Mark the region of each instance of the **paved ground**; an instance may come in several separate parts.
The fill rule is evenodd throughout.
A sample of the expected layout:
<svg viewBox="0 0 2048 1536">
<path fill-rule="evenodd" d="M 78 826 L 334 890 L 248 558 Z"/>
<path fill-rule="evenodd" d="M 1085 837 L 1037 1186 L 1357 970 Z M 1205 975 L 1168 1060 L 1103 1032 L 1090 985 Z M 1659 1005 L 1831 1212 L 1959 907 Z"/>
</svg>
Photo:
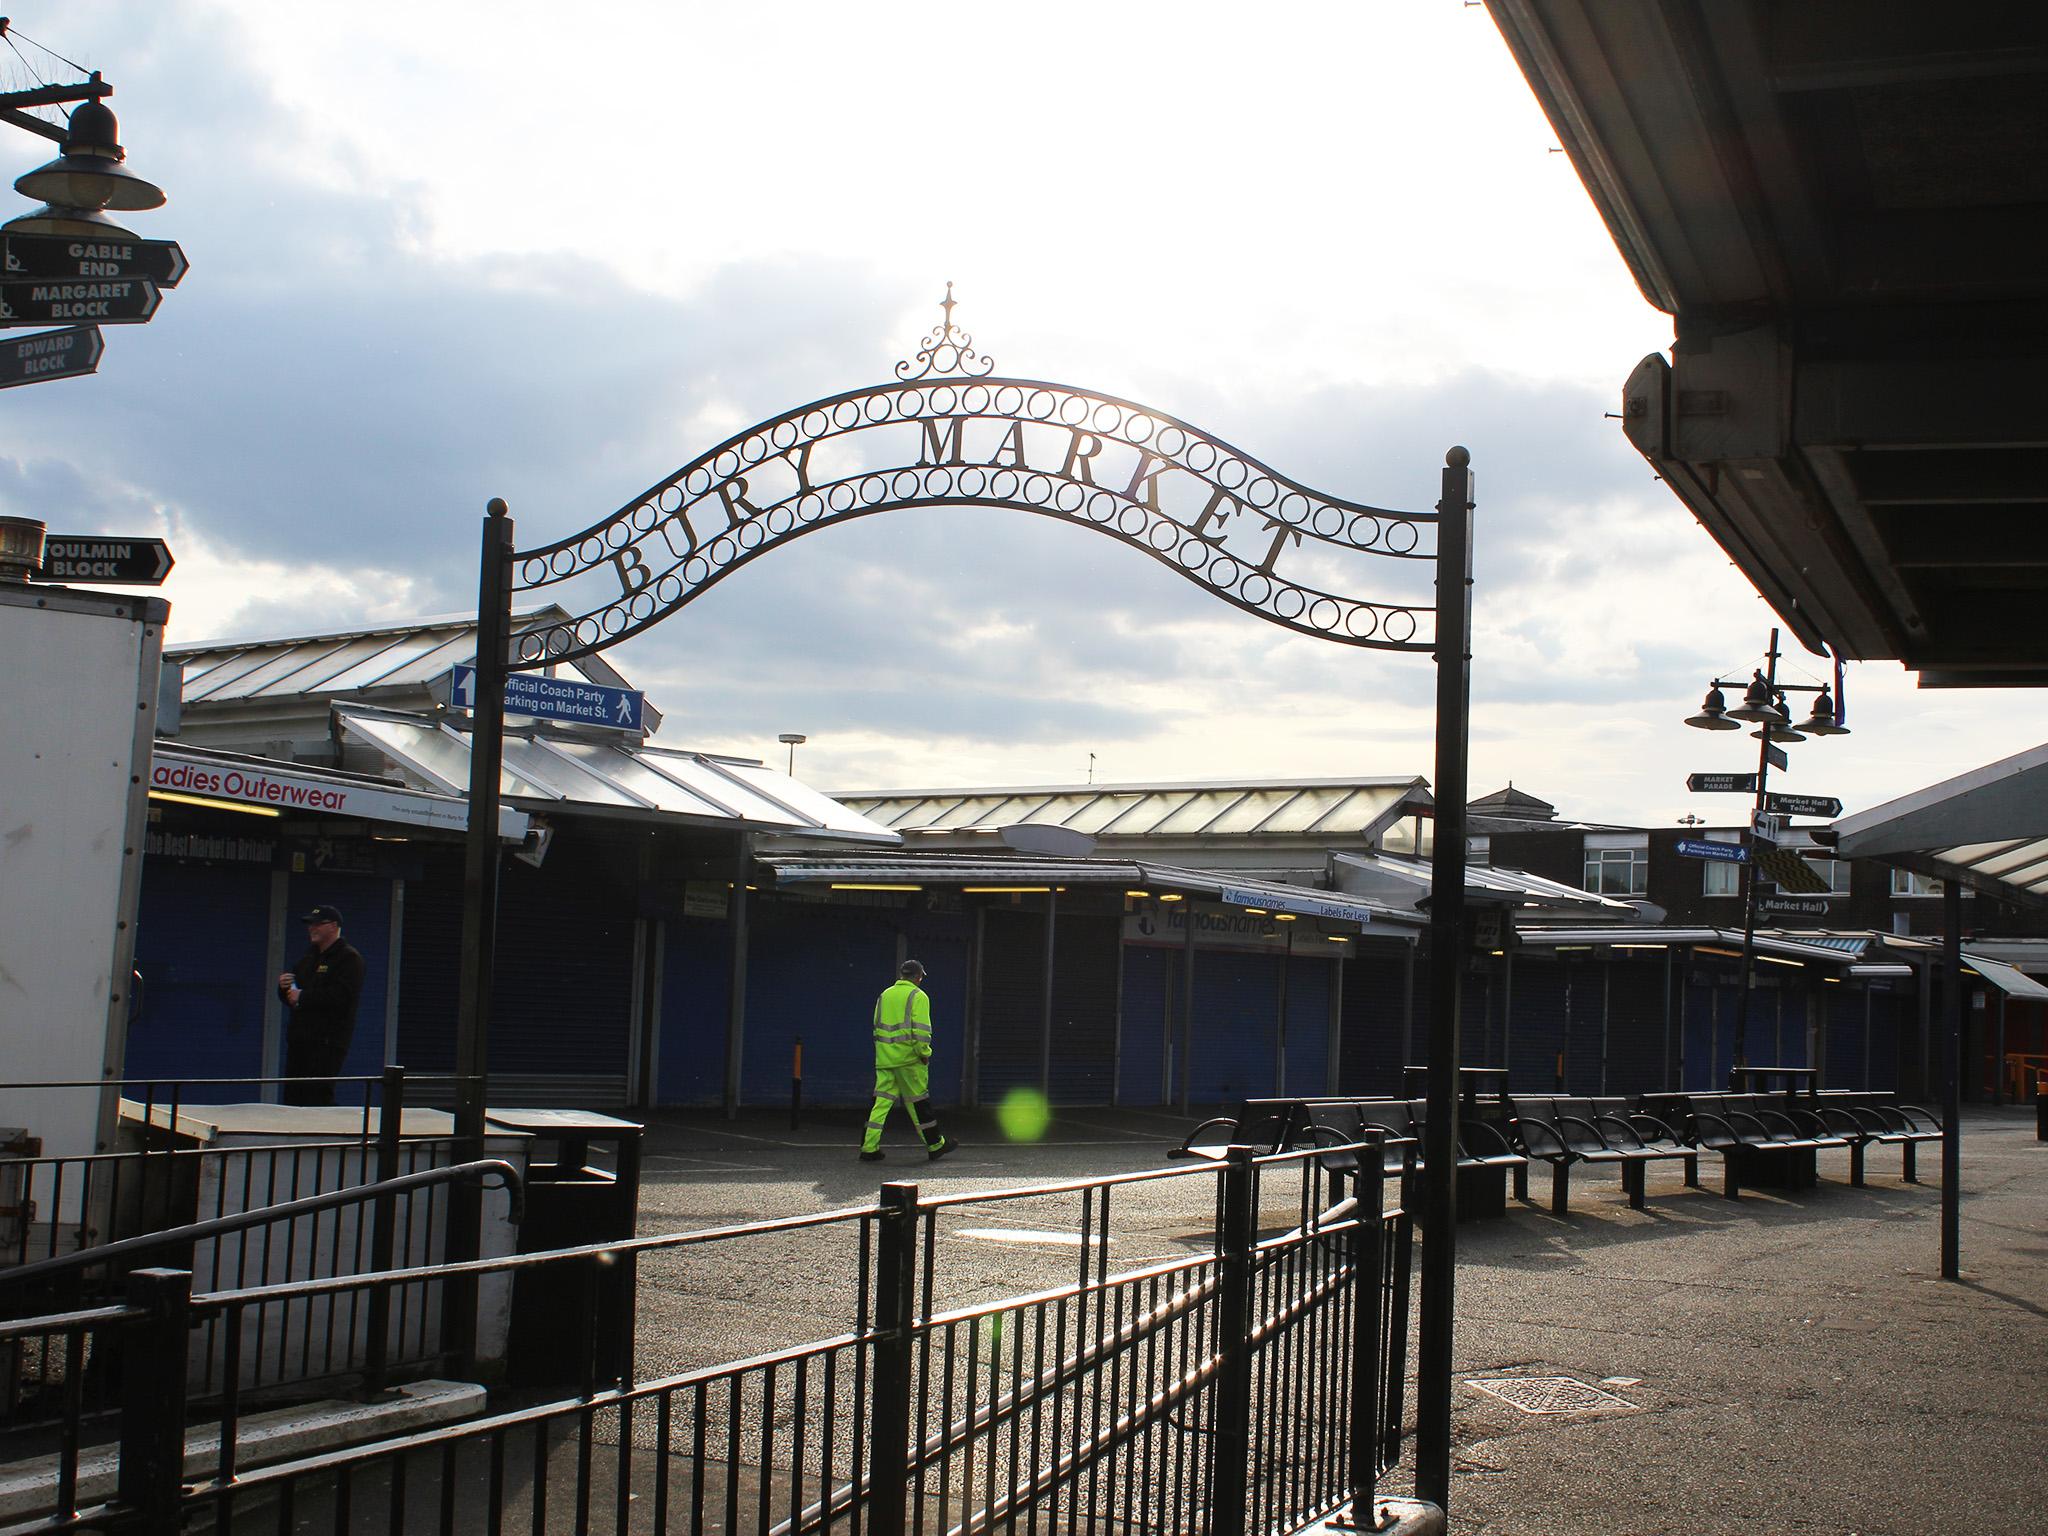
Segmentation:
<svg viewBox="0 0 2048 1536">
<path fill-rule="evenodd" d="M 1938 1185 L 1901 1183 L 1896 1154 L 1873 1154 L 1870 1186 L 1850 1189 L 1842 1153 L 1823 1159 L 1818 1189 L 1723 1200 L 1713 1159 L 1701 1170 L 1709 1189 L 1682 1189 L 1675 1163 L 1653 1171 L 1649 1209 L 1631 1212 L 1612 1178 L 1576 1180 L 1568 1219 L 1531 1205 L 1460 1229 L 1452 1530 L 1510 1533 L 1900 1533 L 1942 1526 L 2036 1536 L 2048 1526 L 2048 1145 L 2034 1141 L 2031 1115 L 1986 1110 L 1965 1117 L 1961 1284 L 1938 1279 Z M 651 1232 L 859 1204 L 888 1176 L 952 1192 L 1156 1166 L 1187 1121 L 1119 1110 L 1063 1113 L 1043 1143 L 1009 1146 L 985 1117 L 949 1117 L 966 1150 L 935 1165 L 899 1141 L 881 1166 L 855 1162 L 858 1114 L 812 1111 L 799 1133 L 780 1114 L 666 1116 L 649 1129 L 641 1230 Z M 776 1255 L 742 1266 L 717 1249 L 647 1264 L 639 1338 L 643 1372 L 729 1359 L 841 1327 L 852 1256 L 792 1237 Z M 953 1301 L 973 1300 L 1072 1277 L 1075 1249 L 1042 1237 L 1074 1223 L 1071 1207 L 1010 1205 L 944 1238 Z M 1120 1195 L 1112 1268 L 1173 1252 L 1208 1227 L 1200 1196 L 1179 1182 Z M 1531 1416 L 1466 1383 L 1490 1377 L 1569 1377 L 1611 1392 L 1620 1403 L 1595 1411 Z M 1933 1181 L 1939 1160 L 1926 1148 L 1920 1166 Z"/>
</svg>

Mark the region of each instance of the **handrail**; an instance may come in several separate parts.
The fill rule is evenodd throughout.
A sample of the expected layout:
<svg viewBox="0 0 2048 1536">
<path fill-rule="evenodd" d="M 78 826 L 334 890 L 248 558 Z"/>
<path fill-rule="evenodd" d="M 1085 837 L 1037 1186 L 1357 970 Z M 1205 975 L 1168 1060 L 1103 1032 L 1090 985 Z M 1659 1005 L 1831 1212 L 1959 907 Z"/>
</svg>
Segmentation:
<svg viewBox="0 0 2048 1536">
<path fill-rule="evenodd" d="M 523 1219 L 523 1177 L 513 1165 L 501 1159 L 486 1159 L 422 1171 L 293 1200 L 141 1235 L 0 1271 L 0 1286 L 97 1265 L 130 1254 L 189 1242 L 431 1185 L 498 1175 L 512 1198 L 511 1218 L 515 1223 Z"/>
</svg>

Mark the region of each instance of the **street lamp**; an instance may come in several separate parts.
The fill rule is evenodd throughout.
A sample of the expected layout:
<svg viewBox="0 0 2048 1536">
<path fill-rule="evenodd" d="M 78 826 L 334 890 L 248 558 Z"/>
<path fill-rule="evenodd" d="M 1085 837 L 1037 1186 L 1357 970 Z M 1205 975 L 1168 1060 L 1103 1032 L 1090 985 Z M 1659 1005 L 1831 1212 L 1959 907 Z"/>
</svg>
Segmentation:
<svg viewBox="0 0 2048 1536">
<path fill-rule="evenodd" d="M 119 239 L 133 234 L 105 217 L 105 210 L 128 212 L 159 208 L 167 200 L 162 190 L 127 167 L 115 116 L 102 99 L 113 90 L 96 71 L 84 85 L 39 87 L 31 90 L 0 93 L 0 119 L 58 142 L 61 151 L 58 157 L 16 178 L 16 191 L 44 202 L 44 206 L 7 221 L 4 227 L 13 233 Z M 59 104 L 78 101 L 64 129 L 28 114 L 23 108 Z"/>
<path fill-rule="evenodd" d="M 1834 736 L 1850 734 L 1829 687 L 1777 682 L 1780 630 L 1771 629 L 1765 668 L 1755 669 L 1738 707 L 1728 708 L 1723 690 L 1734 685 L 1718 677 L 1711 681 L 1700 712 L 1685 721 L 1695 728 L 1719 731 L 1740 728 L 1738 721 L 1756 725 L 1750 734 L 1760 740 L 1751 822 L 1746 836 L 1748 855 L 1740 867 L 1744 916 L 1740 1002 L 1733 1044 L 1730 1089 L 1739 1091 L 1746 1066 L 1746 1042 L 1755 966 L 1754 941 L 1756 924 L 1758 855 L 1764 850 L 1770 808 L 1767 788 L 1769 768 L 1789 766 L 1781 745 L 1805 741 L 1810 736 Z M 1794 728 L 1787 693 L 1814 693 L 1811 714 Z"/>
<path fill-rule="evenodd" d="M 777 736 L 778 743 L 784 744 L 789 748 L 788 761 L 788 770 L 789 776 L 793 777 L 794 769 L 794 753 L 796 746 L 804 744 L 807 740 L 807 736 L 800 733 L 783 733 Z"/>
</svg>

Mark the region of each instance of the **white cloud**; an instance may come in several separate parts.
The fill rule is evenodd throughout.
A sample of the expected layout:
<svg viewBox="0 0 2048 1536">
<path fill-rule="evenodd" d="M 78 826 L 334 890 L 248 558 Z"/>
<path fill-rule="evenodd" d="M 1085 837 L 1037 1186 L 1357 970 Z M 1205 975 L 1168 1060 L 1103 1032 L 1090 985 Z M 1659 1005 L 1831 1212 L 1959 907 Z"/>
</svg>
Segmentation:
<svg viewBox="0 0 2048 1536">
<path fill-rule="evenodd" d="M 31 28 L 112 80 L 132 163 L 171 194 L 138 228 L 182 241 L 194 270 L 149 326 L 111 334 L 99 377 L 8 392 L 14 461 L 0 462 L 0 504 L 87 531 L 166 531 L 180 559 L 170 592 L 179 636 L 376 622 L 473 602 L 477 522 L 487 497 L 506 496 L 528 547 L 590 525 L 732 432 L 805 401 L 880 379 L 933 326 L 944 281 L 959 281 L 960 319 L 1004 371 L 1073 380 L 1174 413 L 1330 493 L 1419 510 L 1434 501 L 1444 447 L 1467 442 L 1479 476 L 1472 786 L 1517 782 L 1576 816 L 1664 821 L 1686 810 L 1685 771 L 1732 765 L 1729 747 L 1679 726 L 1714 671 L 1741 673 L 1760 654 L 1771 616 L 1605 418 L 1631 365 L 1671 333 L 1641 299 L 1482 8 L 1447 6 L 1100 4 L 691 7 L 621 1 L 574 14 L 533 3 L 83 3 Z M 820 783 L 1013 782 L 1113 779 L 1430 772 L 1432 680 L 1427 659 L 1322 646 L 1225 610 L 1153 563 L 1037 519 L 983 512 L 894 514 L 809 538 L 739 574 L 614 658 L 668 713 L 667 738 L 779 758 L 778 731 L 807 731 L 798 767 Z M 1856 671 L 1850 739 L 1801 749 L 1796 784 L 1865 804 L 2033 743 L 2043 734 L 2032 695 L 1919 693 L 1891 666 Z M 43 147 L 14 134 L 19 172 Z"/>
</svg>

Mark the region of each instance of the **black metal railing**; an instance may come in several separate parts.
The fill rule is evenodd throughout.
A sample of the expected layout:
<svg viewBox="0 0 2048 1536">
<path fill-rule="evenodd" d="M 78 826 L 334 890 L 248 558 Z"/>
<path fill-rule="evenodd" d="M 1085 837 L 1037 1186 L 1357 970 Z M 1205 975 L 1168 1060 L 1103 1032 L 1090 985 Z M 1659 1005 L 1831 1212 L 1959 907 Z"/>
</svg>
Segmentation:
<svg viewBox="0 0 2048 1536">
<path fill-rule="evenodd" d="M 417 1177 L 454 1163 L 451 1135 L 402 1135 L 408 1080 L 404 1069 L 392 1066 L 375 1078 L 333 1079 L 338 1094 L 360 1092 L 340 1118 L 354 1122 L 331 1133 L 226 1145 L 209 1144 L 193 1116 L 218 1106 L 222 1089 L 262 1089 L 280 1079 L 216 1079 L 15 1085 L 18 1089 L 102 1089 L 120 1100 L 117 1151 L 0 1159 L 0 1185 L 21 1193 L 0 1243 L 0 1318 L 85 1309 L 119 1300 L 139 1242 L 151 1266 L 187 1269 L 202 1292 L 430 1264 L 443 1250 L 446 1181 Z M 409 1288 L 344 1297 L 342 1310 L 286 1296 L 255 1322 L 271 1343 L 242 1353 L 243 1387 L 291 1384 L 404 1361 L 425 1365 L 440 1355 L 438 1285 L 424 1280 Z M 71 1411 L 111 1411 L 115 1382 L 87 1347 L 83 1383 L 66 1365 L 75 1342 L 12 1331 L 0 1343 L 0 1432 L 32 1427 Z M 215 1321 L 193 1344 L 189 1391 L 202 1400 L 223 1390 L 228 1351 Z M 311 1199 L 374 1184 L 387 1188 L 374 1202 Z M 271 1213 L 259 1222 L 225 1219 L 256 1209 Z M 186 1235 L 166 1245 L 160 1234 L 181 1229 Z"/>
<path fill-rule="evenodd" d="M 68 1529 L 346 1531 L 663 1531 L 964 1536 L 994 1528 L 1063 1531 L 1108 1524 L 1230 1536 L 1285 1529 L 1349 1503 L 1363 1510 L 1400 1449 L 1410 1233 L 1406 1212 L 1385 1211 L 1378 1140 L 1367 1146 L 1260 1157 L 1240 1148 L 1220 1164 L 929 1198 L 911 1184 L 886 1185 L 878 1203 L 797 1217 L 463 1264 L 189 1295 L 189 1275 L 134 1271 L 124 1306 L 0 1327 L 41 1327 L 72 1355 L 108 1339 L 159 1376 L 154 1406 L 123 1402 L 116 1486 L 81 1486 L 75 1427 L 50 1478 L 49 1500 L 20 1532 Z M 344 1450 L 253 1465 L 267 1453 L 244 1435 L 238 1372 L 229 1370 L 213 1437 L 186 1441 L 182 1395 L 165 1405 L 192 1330 L 215 1325 L 234 1341 L 250 1308 L 403 1287 L 430 1276 L 514 1285 L 572 1276 L 583 1302 L 562 1311 L 584 1367 L 579 1392 Z M 848 1308 L 847 1327 L 753 1355 L 640 1378 L 638 1354 L 669 1361 L 702 1338 L 635 1337 L 634 1284 L 663 1265 L 702 1263 L 714 1245 L 740 1245 L 743 1273 L 798 1261 Z M 627 1307 L 622 1339 L 604 1330 L 607 1301 Z M 1059 1225 L 1044 1212 L 1077 1206 L 1078 1221 Z M 1029 1239 L 1013 1246 L 982 1241 L 990 1232 Z M 1112 1271 L 1112 1245 L 1137 1259 Z M 974 1264 L 944 1262 L 970 1244 Z"/>
</svg>

